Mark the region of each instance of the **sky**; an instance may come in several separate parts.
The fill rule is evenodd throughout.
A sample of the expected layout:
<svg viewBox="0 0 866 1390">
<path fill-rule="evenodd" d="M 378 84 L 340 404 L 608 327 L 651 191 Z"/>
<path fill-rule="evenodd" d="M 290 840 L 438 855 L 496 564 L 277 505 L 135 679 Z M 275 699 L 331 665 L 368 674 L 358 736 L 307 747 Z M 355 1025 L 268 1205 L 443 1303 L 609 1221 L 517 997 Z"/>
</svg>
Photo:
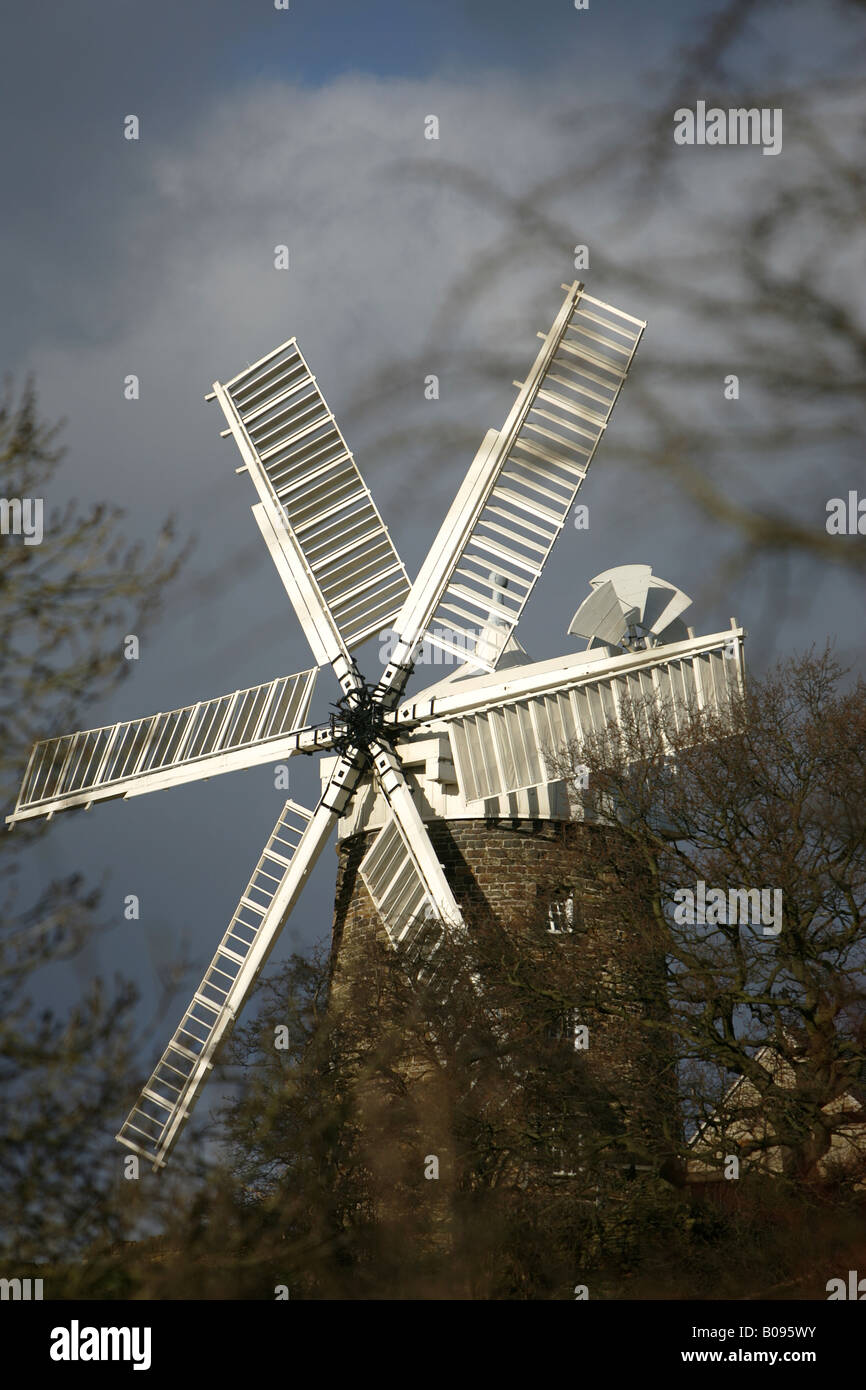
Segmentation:
<svg viewBox="0 0 866 1390">
<path fill-rule="evenodd" d="M 19 380 L 32 371 L 45 413 L 63 418 L 67 455 L 47 505 L 109 501 L 125 508 L 128 538 L 152 543 L 166 514 L 198 545 L 128 678 L 87 717 L 91 725 L 179 706 L 309 666 L 310 654 L 248 510 L 255 499 L 205 393 L 286 338 L 296 334 L 413 576 L 486 429 L 503 421 L 521 378 L 574 276 L 574 245 L 589 246 L 588 291 L 649 322 L 647 337 L 582 496 L 592 511 L 588 532 L 564 532 L 517 635 L 537 660 L 575 647 L 565 631 L 595 572 L 641 560 L 694 596 L 698 631 L 719 631 L 734 615 L 749 628 L 753 669 L 834 632 L 855 666 L 863 649 L 863 592 L 843 566 L 801 566 L 781 589 L 764 573 L 716 578 L 732 540 L 717 522 L 696 516 L 673 486 L 626 463 L 640 443 L 652 397 L 686 410 L 731 441 L 731 489 L 786 497 L 821 529 L 824 498 L 863 483 L 862 440 L 820 448 L 803 438 L 762 469 L 738 447 L 763 408 L 746 393 L 737 416 L 657 365 L 668 348 L 687 361 L 714 347 L 738 370 L 742 348 L 730 323 L 688 311 L 692 291 L 740 294 L 739 216 L 763 194 L 801 184 L 816 157 L 790 133 L 778 158 L 753 149 L 684 149 L 674 169 L 655 170 L 646 152 L 652 114 L 670 89 L 670 108 L 710 98 L 721 82 L 746 105 L 773 106 L 778 88 L 798 92 L 863 60 L 847 34 L 845 5 L 762 4 L 718 72 L 683 83 L 683 64 L 720 7 L 705 0 L 592 0 L 584 11 L 563 0 L 421 4 L 291 2 L 287 10 L 242 0 L 40 3 L 6 8 L 0 142 L 0 367 Z M 221 935 L 284 798 L 267 767 L 57 818 L 26 859 L 36 881 L 76 870 L 105 883 L 104 910 L 118 925 L 46 985 L 52 1003 L 65 1004 L 95 973 L 129 972 L 141 989 L 140 1026 L 153 1021 L 157 970 L 184 950 L 195 964 L 174 998 L 178 1018 Z M 273 958 L 326 937 L 331 927 L 334 852 L 326 850 Z M 815 257 L 814 274 L 846 276 L 863 312 L 857 259 Z M 291 795 L 311 806 L 318 792 L 313 763 L 291 764 Z M 325 716 L 337 686 L 323 672 L 314 716 Z M 128 893 L 140 896 L 141 920 L 124 922 L 121 904 Z M 441 401 L 424 401 L 426 374 L 440 375 Z M 662 266 L 674 275 L 666 298 L 652 279 Z M 289 246 L 289 270 L 274 269 L 274 247 Z M 139 376 L 140 399 L 124 399 L 126 375 Z M 139 139 L 123 138 L 127 116 L 138 116 Z M 377 669 L 375 642 L 361 660 L 370 677 Z M 438 140 L 424 139 L 429 115 L 438 118 Z"/>
</svg>

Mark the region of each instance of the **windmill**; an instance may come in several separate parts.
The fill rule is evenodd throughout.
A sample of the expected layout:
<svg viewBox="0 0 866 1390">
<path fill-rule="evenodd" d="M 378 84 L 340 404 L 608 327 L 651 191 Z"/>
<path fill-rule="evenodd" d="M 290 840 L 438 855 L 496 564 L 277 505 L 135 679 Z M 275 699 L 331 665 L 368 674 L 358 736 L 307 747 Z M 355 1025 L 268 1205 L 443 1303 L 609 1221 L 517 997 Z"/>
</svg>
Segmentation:
<svg viewBox="0 0 866 1390">
<path fill-rule="evenodd" d="M 115 797 L 128 797 L 301 753 L 330 752 L 320 800 L 313 810 L 287 800 L 203 979 L 116 1139 L 162 1168 L 230 1030 L 334 827 L 375 830 L 359 872 L 392 945 L 409 963 L 429 965 L 444 937 L 465 934 L 463 914 L 427 830 L 438 809 L 407 770 L 425 744 L 434 746 L 432 781 L 452 778 L 445 800 L 471 814 L 512 814 L 522 805 L 552 814 L 551 752 L 618 715 L 624 694 L 723 708 L 742 679 L 741 628 L 698 639 L 661 640 L 688 600 L 638 565 L 600 575 L 571 627 L 591 640 L 588 650 L 541 662 L 529 661 L 512 635 L 591 463 L 641 339 L 644 323 L 591 296 L 575 281 L 563 301 L 501 430 L 488 431 L 412 585 L 377 508 L 294 337 L 209 393 L 218 402 L 256 493 L 253 515 L 313 652 L 313 668 L 165 713 L 41 741 L 33 748 L 10 824 Z M 407 682 L 425 645 L 461 662 L 453 675 L 415 696 L 406 696 Z M 375 684 L 364 680 L 352 652 L 391 624 L 397 643 Z M 328 723 L 306 725 L 318 668 L 330 664 L 343 692 Z"/>
</svg>

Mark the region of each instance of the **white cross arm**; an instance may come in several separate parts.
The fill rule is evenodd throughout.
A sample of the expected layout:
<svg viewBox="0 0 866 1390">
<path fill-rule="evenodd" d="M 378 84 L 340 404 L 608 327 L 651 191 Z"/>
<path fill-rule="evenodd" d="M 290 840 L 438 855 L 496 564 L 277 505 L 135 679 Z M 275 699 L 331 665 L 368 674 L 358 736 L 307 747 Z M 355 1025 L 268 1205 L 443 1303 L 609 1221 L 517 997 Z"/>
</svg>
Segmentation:
<svg viewBox="0 0 866 1390">
<path fill-rule="evenodd" d="M 567 749 L 621 721 L 624 701 L 650 701 L 680 728 L 692 710 L 704 710 L 724 718 L 743 691 L 743 629 L 735 627 L 725 632 L 612 657 L 587 659 L 587 653 L 519 668 L 508 679 L 485 677 L 471 683 L 474 688 L 401 705 L 396 720 L 414 726 L 426 716 L 446 720 L 460 791 L 467 802 L 480 801 L 557 780 L 557 761 Z"/>
<path fill-rule="evenodd" d="M 314 813 L 289 800 L 282 811 L 212 961 L 168 1045 L 116 1137 L 120 1143 L 149 1160 L 155 1169 L 163 1167 L 214 1065 L 214 1057 L 244 1005 L 357 782 L 360 761 L 341 759 Z"/>
<path fill-rule="evenodd" d="M 399 829 L 407 852 L 419 881 L 423 887 L 430 910 L 449 927 L 458 932 L 464 929 L 462 914 L 429 837 L 427 829 L 416 806 L 398 758 L 387 744 L 375 740 L 370 747 L 375 775 Z"/>
<path fill-rule="evenodd" d="M 257 522 L 318 661 L 330 660 L 345 692 L 360 684 L 350 653 L 370 636 L 390 625 L 409 591 L 408 578 L 385 525 L 342 434 L 295 339 L 291 339 L 226 383 L 214 383 L 213 396 L 218 400 L 243 461 L 258 494 Z"/>
<path fill-rule="evenodd" d="M 531 369 L 501 430 L 488 432 L 394 624 L 399 641 L 379 686 L 379 698 L 391 703 L 404 686 L 422 639 L 471 661 L 481 669 L 494 670 L 567 517 L 609 419 L 645 327 L 643 322 L 585 294 L 581 282 L 572 283 Z"/>
<path fill-rule="evenodd" d="M 318 671 L 313 669 L 174 710 L 38 742 L 31 752 L 14 812 L 7 819 L 8 824 L 116 797 L 129 797 L 282 758 L 331 743 L 327 732 L 305 727 Z"/>
</svg>

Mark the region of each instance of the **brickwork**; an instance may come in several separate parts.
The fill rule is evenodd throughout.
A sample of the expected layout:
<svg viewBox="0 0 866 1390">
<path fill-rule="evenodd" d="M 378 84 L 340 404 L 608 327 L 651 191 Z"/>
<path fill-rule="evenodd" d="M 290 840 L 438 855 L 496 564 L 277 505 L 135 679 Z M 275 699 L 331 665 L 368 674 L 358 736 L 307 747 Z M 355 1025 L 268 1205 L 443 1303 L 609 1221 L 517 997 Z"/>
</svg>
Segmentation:
<svg viewBox="0 0 866 1390">
<path fill-rule="evenodd" d="M 596 1083 L 614 1097 L 627 1127 L 658 1153 L 670 1148 L 670 1129 L 677 1111 L 675 1082 L 662 1029 L 648 1042 L 645 1020 L 664 1018 L 663 960 L 651 950 L 648 910 L 642 903 L 639 873 L 623 882 L 626 847 L 616 832 L 582 824 L 534 820 L 492 821 L 480 819 L 429 823 L 430 837 L 471 930 L 473 921 L 494 920 L 505 929 L 534 923 L 540 933 L 546 931 L 548 904 L 573 891 L 576 910 L 569 941 L 578 1018 L 589 1026 L 590 1043 L 585 1062 Z M 339 843 L 332 965 L 335 1003 L 347 994 L 373 937 L 385 941 L 384 929 L 357 870 L 374 836 L 370 831 L 352 836 Z M 404 1057 L 406 1075 L 419 1074 L 416 1064 Z M 618 877 L 617 892 L 611 892 L 611 873 Z"/>
</svg>

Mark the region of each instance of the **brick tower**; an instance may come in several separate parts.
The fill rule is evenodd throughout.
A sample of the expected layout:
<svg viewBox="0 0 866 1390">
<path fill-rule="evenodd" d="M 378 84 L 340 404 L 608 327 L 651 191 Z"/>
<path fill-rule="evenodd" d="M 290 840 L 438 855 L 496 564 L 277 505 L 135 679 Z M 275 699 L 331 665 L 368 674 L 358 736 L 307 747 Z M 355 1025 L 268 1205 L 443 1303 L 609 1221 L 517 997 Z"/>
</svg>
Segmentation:
<svg viewBox="0 0 866 1390">
<path fill-rule="evenodd" d="M 579 1073 L 584 1095 L 589 1084 L 619 1134 L 607 1170 L 661 1165 L 669 1151 L 678 1113 L 674 1073 L 664 1043 L 647 1031 L 647 1022 L 665 1017 L 663 957 L 651 948 L 650 913 L 642 899 L 640 874 L 628 874 L 624 838 L 614 829 L 582 821 L 562 779 L 473 803 L 461 797 L 447 724 L 433 721 L 400 745 L 401 760 L 434 847 L 472 934 L 473 924 L 484 923 L 525 944 L 535 932 L 548 970 L 558 951 L 566 960 L 558 979 L 567 979 L 574 1005 L 564 1012 L 561 1027 L 583 1047 Z M 386 802 L 370 781 L 363 784 L 338 831 L 338 864 L 332 956 L 333 999 L 336 1010 L 372 990 L 375 995 L 373 1024 L 366 1041 L 371 1066 L 359 1062 L 361 1114 L 367 1116 L 368 1142 L 361 1121 L 360 1148 L 377 1190 L 388 1193 L 385 1217 L 401 1226 L 422 1202 L 429 1210 L 433 1188 L 425 1180 L 425 1161 L 435 1156 L 440 1166 L 433 1205 L 443 1233 L 449 1222 L 447 1174 L 453 1167 L 454 1142 L 440 1070 L 419 1054 L 416 1043 L 395 1037 L 377 1064 L 400 1082 L 388 1092 L 376 1083 L 374 1054 L 387 1035 L 389 1004 L 370 961 L 377 946 L 388 956 L 386 931 L 358 869 L 386 816 Z M 597 1188 L 597 1175 L 562 1164 L 553 1134 L 548 1147 L 538 1149 L 536 1173 L 574 1178 L 576 1187 Z M 521 648 L 510 659 L 526 659 Z"/>
</svg>

